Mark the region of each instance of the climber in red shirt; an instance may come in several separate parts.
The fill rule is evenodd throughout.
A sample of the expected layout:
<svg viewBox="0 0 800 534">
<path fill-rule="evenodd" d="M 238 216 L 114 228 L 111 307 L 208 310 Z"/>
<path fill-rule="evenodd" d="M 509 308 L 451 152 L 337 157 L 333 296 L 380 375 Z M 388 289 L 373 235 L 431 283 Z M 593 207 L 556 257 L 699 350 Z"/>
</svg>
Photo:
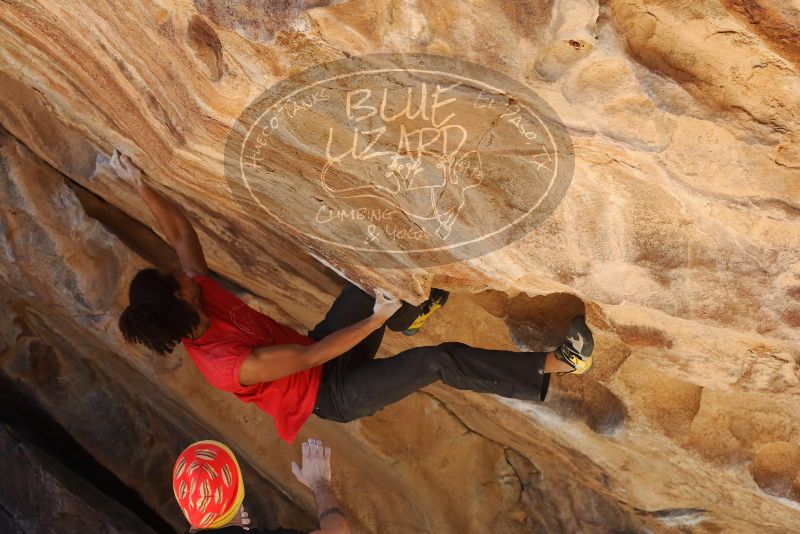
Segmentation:
<svg viewBox="0 0 800 534">
<path fill-rule="evenodd" d="M 178 206 L 145 184 L 141 171 L 126 157 L 115 151 L 110 164 L 119 176 L 136 188 L 176 253 L 183 270 L 170 272 L 150 268 L 137 272 L 129 288 L 129 303 L 118 323 L 127 341 L 140 343 L 163 355 L 182 342 L 195 365 L 212 386 L 232 393 L 244 402 L 251 402 L 273 417 L 280 438 L 291 442 L 312 412 L 320 418 L 344 422 L 367 416 L 437 380 L 456 388 L 528 400 L 545 400 L 551 372 L 582 374 L 591 368 L 593 339 L 582 315 L 573 319 L 566 342 L 551 352 L 521 352 L 475 348 L 456 341 L 409 349 L 390 358 L 374 359 L 386 328 L 413 334 L 423 321 L 444 303 L 447 293 L 440 290 L 419 308 L 378 294 L 374 298 L 352 284 L 346 285 L 322 321 L 305 336 L 251 308 L 211 278 L 197 234 Z"/>
</svg>

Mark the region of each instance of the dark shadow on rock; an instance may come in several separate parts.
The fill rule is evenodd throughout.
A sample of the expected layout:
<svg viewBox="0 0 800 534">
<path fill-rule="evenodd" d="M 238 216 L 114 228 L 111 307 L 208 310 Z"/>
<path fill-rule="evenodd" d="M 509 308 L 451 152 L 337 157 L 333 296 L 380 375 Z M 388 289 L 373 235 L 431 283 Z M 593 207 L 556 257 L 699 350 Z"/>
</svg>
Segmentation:
<svg viewBox="0 0 800 534">
<path fill-rule="evenodd" d="M 170 526 L 155 531 L 172 532 L 187 526 L 173 498 L 169 481 L 175 457 L 189 444 L 200 439 L 226 440 L 183 408 L 116 354 L 103 347 L 100 341 L 77 325 L 57 316 L 45 318 L 33 303 L 17 299 L 0 283 L 0 297 L 5 298 L 15 326 L 23 333 L 8 345 L 0 344 L 0 390 L 14 398 L 0 396 L 0 423 L 6 421 L 16 429 L 33 427 L 43 442 L 51 441 L 53 448 L 46 451 L 90 484 L 141 517 L 147 515 L 146 507 Z M 257 525 L 271 527 L 288 524 L 307 527 L 313 524 L 310 516 L 287 496 L 282 489 L 250 466 L 240 454 L 241 467 L 248 490 L 249 513 Z M 6 385 L 14 383 L 16 394 Z"/>
<path fill-rule="evenodd" d="M 800 501 L 800 446 L 794 443 L 786 441 L 779 441 L 766 444 L 759 449 L 756 453 L 751 466 L 751 473 L 754 480 L 761 490 L 770 495 Z"/>
<path fill-rule="evenodd" d="M 598 433 L 610 434 L 616 431 L 624 422 L 627 416 L 627 411 L 623 402 L 612 392 L 606 387 L 600 383 L 587 377 L 565 375 L 557 378 L 557 386 L 552 388 L 546 404 L 564 418 L 584 421 L 589 428 Z"/>
<path fill-rule="evenodd" d="M 621 339 L 628 345 L 647 346 L 669 349 L 673 347 L 673 342 L 663 330 L 644 325 L 626 324 L 615 323 L 614 326 Z"/>
<path fill-rule="evenodd" d="M 486 291 L 475 295 L 476 302 L 491 314 L 503 318 L 515 343 L 520 347 L 535 351 L 548 351 L 564 343 L 572 318 L 578 315 L 590 315 L 584 302 L 576 296 L 568 293 L 554 293 L 538 296 L 522 294 L 510 298 L 500 291 Z M 588 374 L 583 376 L 570 375 L 554 376 L 546 404 L 564 418 L 583 421 L 595 432 L 606 434 L 613 433 L 624 423 L 627 413 L 624 403 L 610 390 Z M 601 358 L 605 347 L 597 342 L 598 327 L 592 327 L 595 337 L 595 354 Z M 613 329 L 604 319 L 599 323 L 605 327 Z"/>
<path fill-rule="evenodd" d="M 566 293 L 555 293 L 539 296 L 530 296 L 522 293 L 512 298 L 500 291 L 488 290 L 473 295 L 474 300 L 489 313 L 504 320 L 507 325 L 512 340 L 519 346 L 534 351 L 551 350 L 564 342 L 572 317 L 586 314 L 584 302 L 574 295 Z"/>
<path fill-rule="evenodd" d="M 0 372 L 0 425 L 4 425 L 29 443 L 42 450 L 76 478 L 85 481 L 105 496 L 121 505 L 156 532 L 173 533 L 174 529 L 142 500 L 140 496 L 100 463 L 87 451 L 29 396 L 24 393 L 13 380 Z M 43 364 L 31 369 L 31 378 L 35 383 L 43 385 L 57 378 L 59 367 L 53 348 L 37 339 L 27 339 L 18 349 L 36 354 Z M 5 478 L 3 484 L 26 485 L 26 480 L 9 480 Z M 39 376 L 42 369 L 47 369 L 46 376 Z"/>
<path fill-rule="evenodd" d="M 76 182 L 65 180 L 66 185 L 73 191 L 88 216 L 102 223 L 104 227 L 122 241 L 127 247 L 150 263 L 164 269 L 179 269 L 180 265 L 174 250 L 147 226 L 133 218 Z"/>
<path fill-rule="evenodd" d="M 209 76 L 212 81 L 218 81 L 224 73 L 224 66 L 222 54 L 222 44 L 217 34 L 211 27 L 202 17 L 195 15 L 190 21 L 187 30 L 187 36 L 191 46 L 206 69 Z"/>
<path fill-rule="evenodd" d="M 556 347 L 564 342 L 569 329 L 570 322 L 574 316 L 585 314 L 585 306 L 582 300 L 575 296 L 567 293 L 553 293 L 545 295 L 532 297 L 525 294 L 521 294 L 509 299 L 506 318 L 510 334 L 515 341 L 529 347 L 533 350 L 548 350 Z"/>
</svg>

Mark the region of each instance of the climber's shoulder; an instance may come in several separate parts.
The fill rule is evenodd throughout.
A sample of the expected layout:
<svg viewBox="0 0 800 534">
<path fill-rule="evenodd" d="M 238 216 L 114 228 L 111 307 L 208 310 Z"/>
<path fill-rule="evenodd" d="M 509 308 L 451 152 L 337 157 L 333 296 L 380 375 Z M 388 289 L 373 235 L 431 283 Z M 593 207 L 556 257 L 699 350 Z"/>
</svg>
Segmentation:
<svg viewBox="0 0 800 534">
<path fill-rule="evenodd" d="M 183 270 L 189 277 L 193 279 L 198 276 L 205 277 L 210 277 L 210 271 L 208 268 L 202 269 L 184 268 Z"/>
</svg>

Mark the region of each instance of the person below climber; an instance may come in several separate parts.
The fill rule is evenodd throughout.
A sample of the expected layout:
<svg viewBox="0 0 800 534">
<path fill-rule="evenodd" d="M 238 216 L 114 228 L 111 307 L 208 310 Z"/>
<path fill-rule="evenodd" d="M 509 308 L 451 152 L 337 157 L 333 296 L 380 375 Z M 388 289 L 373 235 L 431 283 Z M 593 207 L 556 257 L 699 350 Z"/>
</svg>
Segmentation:
<svg viewBox="0 0 800 534">
<path fill-rule="evenodd" d="M 285 528 L 267 529 L 252 527 L 250 518 L 244 507 L 245 487 L 241 471 L 235 455 L 226 445 L 211 439 L 190 444 L 178 457 L 172 470 L 172 482 L 173 492 L 181 510 L 190 525 L 188 533 L 211 532 L 218 534 L 303 534 L 299 531 Z M 320 440 L 310 439 L 302 444 L 302 456 L 301 465 L 292 462 L 292 471 L 297 480 L 313 491 L 320 528 L 309 534 L 350 534 L 350 527 L 331 488 L 330 448 L 324 447 Z"/>
<path fill-rule="evenodd" d="M 345 422 L 367 416 L 438 380 L 455 388 L 520 399 L 544 401 L 552 372 L 584 374 L 592 365 L 593 338 L 582 316 L 573 318 L 566 342 L 551 352 L 520 352 L 476 348 L 457 342 L 411 348 L 389 358 L 374 359 L 387 326 L 395 330 L 419 328 L 421 322 L 443 303 L 443 295 L 419 308 L 377 294 L 374 298 L 351 283 L 345 286 L 322 321 L 305 336 L 251 308 L 208 276 L 210 273 L 197 234 L 179 207 L 146 184 L 140 170 L 125 156 L 115 152 L 110 163 L 120 177 L 135 186 L 177 254 L 183 270 L 171 272 L 150 268 L 137 272 L 129 287 L 129 304 L 119 319 L 120 330 L 127 341 L 140 343 L 160 354 L 167 354 L 181 341 L 195 365 L 212 386 L 232 393 L 244 402 L 251 402 L 274 418 L 279 437 L 291 443 L 311 413 L 323 419 Z"/>
</svg>

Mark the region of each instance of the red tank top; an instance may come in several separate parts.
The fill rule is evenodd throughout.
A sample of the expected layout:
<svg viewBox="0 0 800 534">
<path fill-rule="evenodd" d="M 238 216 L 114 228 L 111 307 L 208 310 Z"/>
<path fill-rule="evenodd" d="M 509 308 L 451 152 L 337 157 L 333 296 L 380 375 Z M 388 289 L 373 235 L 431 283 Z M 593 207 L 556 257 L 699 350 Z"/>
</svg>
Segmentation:
<svg viewBox="0 0 800 534">
<path fill-rule="evenodd" d="M 265 315 L 251 308 L 233 294 L 219 286 L 213 279 L 203 276 L 194 276 L 193 280 L 199 283 L 202 289 L 203 308 L 211 320 L 208 330 L 201 336 L 195 339 L 183 338 L 182 341 L 195 365 L 212 386 L 232 393 L 244 402 L 251 402 L 273 417 L 278 433 L 283 440 L 291 443 L 311 413 L 315 404 L 321 377 L 321 365 L 274 381 L 246 386 L 241 385 L 238 378 L 240 367 L 253 348 L 283 344 L 313 345 L 315 340 L 277 322 Z"/>
</svg>

